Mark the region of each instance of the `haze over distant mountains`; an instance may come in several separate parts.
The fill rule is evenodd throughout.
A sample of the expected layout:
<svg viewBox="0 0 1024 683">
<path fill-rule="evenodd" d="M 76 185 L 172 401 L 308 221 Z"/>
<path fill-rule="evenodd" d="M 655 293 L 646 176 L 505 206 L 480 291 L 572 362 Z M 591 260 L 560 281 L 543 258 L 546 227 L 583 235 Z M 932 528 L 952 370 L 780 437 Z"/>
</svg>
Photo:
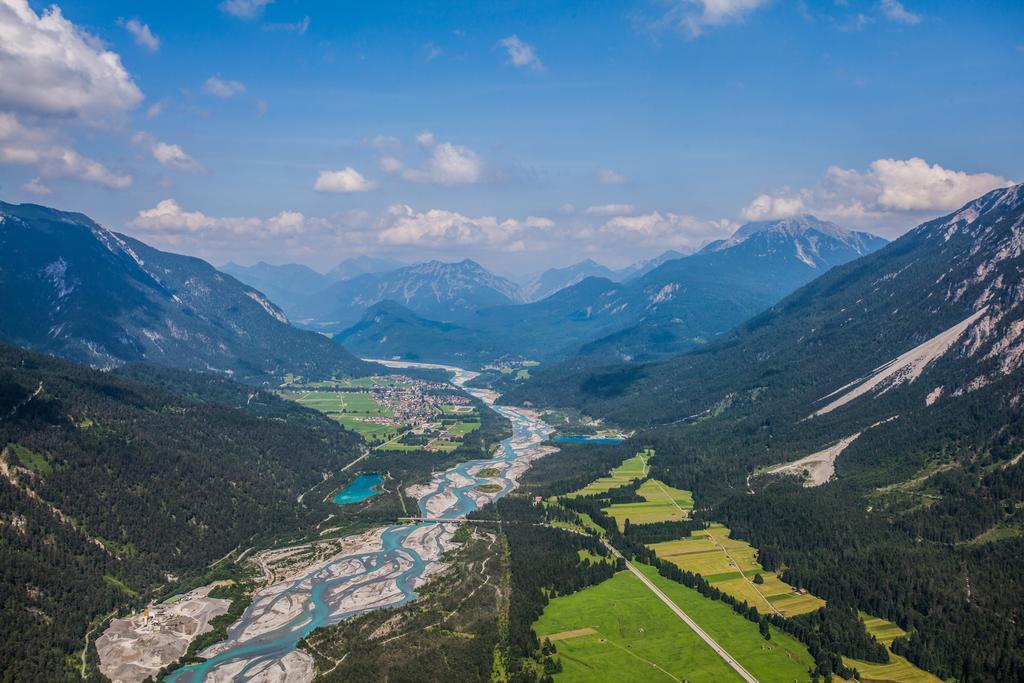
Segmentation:
<svg viewBox="0 0 1024 683">
<path fill-rule="evenodd" d="M 392 305 L 370 309 L 359 324 L 339 334 L 337 339 L 362 355 L 480 363 L 487 360 L 526 358 L 547 360 L 577 356 L 588 364 L 617 360 L 647 360 L 702 345 L 834 266 L 865 255 L 885 244 L 885 240 L 866 233 L 849 231 L 807 215 L 795 218 L 745 225 L 731 239 L 713 243 L 690 257 L 666 260 L 648 272 L 619 283 L 603 277 L 590 277 L 533 303 L 482 308 L 438 328 L 428 316 Z M 566 275 L 575 276 L 572 269 L 563 269 Z"/>
</svg>

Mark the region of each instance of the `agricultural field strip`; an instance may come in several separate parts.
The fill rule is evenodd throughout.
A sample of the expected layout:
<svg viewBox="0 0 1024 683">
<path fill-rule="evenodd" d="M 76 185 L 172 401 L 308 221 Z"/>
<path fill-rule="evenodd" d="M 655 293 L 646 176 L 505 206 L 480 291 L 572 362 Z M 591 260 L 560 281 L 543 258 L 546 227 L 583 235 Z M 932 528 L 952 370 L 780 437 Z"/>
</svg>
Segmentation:
<svg viewBox="0 0 1024 683">
<path fill-rule="evenodd" d="M 739 574 L 764 601 L 775 614 L 782 616 L 782 614 L 757 587 L 755 583 L 746 576 L 739 564 L 724 545 L 719 542 L 710 532 L 707 532 L 707 536 L 725 555 L 736 568 Z"/>
<path fill-rule="evenodd" d="M 622 560 L 629 571 L 635 576 L 678 617 L 683 621 L 717 654 L 748 683 L 758 683 L 756 678 L 748 671 L 710 636 L 673 601 L 658 588 L 638 569 L 632 563 L 625 559 L 617 549 L 606 541 L 602 541 L 612 554 Z"/>
</svg>

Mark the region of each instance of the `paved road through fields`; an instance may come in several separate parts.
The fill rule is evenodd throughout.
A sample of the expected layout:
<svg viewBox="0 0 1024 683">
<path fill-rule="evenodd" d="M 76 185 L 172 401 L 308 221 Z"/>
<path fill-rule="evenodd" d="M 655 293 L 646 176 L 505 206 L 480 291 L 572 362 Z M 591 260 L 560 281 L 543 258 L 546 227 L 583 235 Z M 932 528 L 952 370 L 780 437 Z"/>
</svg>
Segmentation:
<svg viewBox="0 0 1024 683">
<path fill-rule="evenodd" d="M 758 683 L 757 679 L 738 662 L 694 621 L 674 602 L 630 562 L 623 557 L 620 552 L 605 540 L 604 545 L 618 558 L 622 559 L 629 570 L 700 637 L 715 652 L 748 683 Z"/>
</svg>

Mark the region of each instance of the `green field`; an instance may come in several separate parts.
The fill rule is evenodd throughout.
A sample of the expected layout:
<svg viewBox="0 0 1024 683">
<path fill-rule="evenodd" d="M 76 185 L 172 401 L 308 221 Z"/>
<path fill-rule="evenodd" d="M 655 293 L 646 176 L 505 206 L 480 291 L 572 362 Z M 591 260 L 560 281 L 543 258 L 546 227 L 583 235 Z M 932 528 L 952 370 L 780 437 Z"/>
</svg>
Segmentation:
<svg viewBox="0 0 1024 683">
<path fill-rule="evenodd" d="M 449 435 L 461 437 L 480 429 L 480 422 L 460 422 L 448 426 L 446 430 Z"/>
<path fill-rule="evenodd" d="M 610 475 L 592 482 L 582 489 L 567 495 L 571 498 L 580 495 L 590 495 L 604 493 L 611 489 L 627 484 L 635 480 L 645 478 L 648 472 L 647 460 L 654 454 L 651 450 L 646 450 L 627 460 L 611 471 Z"/>
<path fill-rule="evenodd" d="M 49 476 L 55 469 L 47 457 L 18 444 L 12 442 L 6 446 L 13 454 L 22 467 L 24 467 L 41 476 Z"/>
<path fill-rule="evenodd" d="M 366 392 L 304 391 L 300 392 L 285 392 L 281 394 L 287 399 L 295 401 L 302 405 L 319 411 L 342 424 L 346 428 L 359 433 L 365 440 L 373 442 L 386 441 L 398 433 L 395 426 L 374 423 L 367 418 L 391 416 L 391 411 L 374 397 L 372 393 Z"/>
<path fill-rule="evenodd" d="M 693 508 L 693 497 L 691 492 L 670 487 L 655 479 L 648 479 L 639 488 L 637 492 L 647 502 L 616 504 L 604 509 L 604 512 L 615 518 L 621 531 L 624 526 L 625 520 L 629 519 L 631 524 L 640 524 L 667 521 L 678 521 L 687 519 Z"/>
<path fill-rule="evenodd" d="M 574 594 L 553 599 L 533 628 L 541 638 L 551 636 L 563 665 L 563 673 L 554 676 L 557 681 L 635 680 L 696 681 L 740 680 L 738 675 L 631 573 L 621 571 L 612 579 Z M 800 643 L 773 628 L 771 641 L 765 641 L 759 634 L 757 625 L 739 616 L 723 603 L 705 598 L 695 591 L 663 578 L 652 567 L 637 565 L 645 574 L 724 648 L 761 681 L 783 681 L 804 680 L 812 660 Z"/>
</svg>

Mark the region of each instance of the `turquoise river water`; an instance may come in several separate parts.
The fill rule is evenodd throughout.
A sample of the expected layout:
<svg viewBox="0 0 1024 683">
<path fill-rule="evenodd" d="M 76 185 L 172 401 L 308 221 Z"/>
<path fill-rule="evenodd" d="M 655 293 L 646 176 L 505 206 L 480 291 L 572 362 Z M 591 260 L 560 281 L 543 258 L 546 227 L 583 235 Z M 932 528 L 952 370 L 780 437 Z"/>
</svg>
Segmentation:
<svg viewBox="0 0 1024 683">
<path fill-rule="evenodd" d="M 431 561 L 422 556 L 437 558 L 447 546 L 443 545 L 451 535 L 442 533 L 448 525 L 431 522 L 389 526 L 382 531 L 380 549 L 341 555 L 312 567 L 307 574 L 291 579 L 288 584 L 260 592 L 240 619 L 228 629 L 228 640 L 215 647 L 216 654 L 201 663 L 178 669 L 166 679 L 172 683 L 193 683 L 211 681 L 249 681 L 257 678 L 273 680 L 289 669 L 281 663 L 288 655 L 294 660 L 297 643 L 314 630 L 375 609 L 398 606 L 414 599 L 416 580 L 424 575 Z M 494 395 L 484 391 L 469 390 L 512 422 L 513 436 L 502 442 L 493 459 L 464 462 L 437 476 L 419 498 L 420 517 L 449 519 L 462 517 L 476 509 L 482 496 L 474 487 L 484 483 L 502 485 L 502 490 L 486 497 L 493 500 L 506 494 L 516 485 L 508 475 L 518 458 L 537 453 L 537 448 L 553 430 L 534 416 L 519 409 L 493 405 Z M 499 469 L 503 476 L 483 480 L 469 473 L 484 467 Z M 455 372 L 454 383 L 461 386 L 476 374 L 456 368 L 447 368 Z M 271 623 L 274 628 L 250 629 L 253 623 Z M 372 481 L 366 480 L 364 488 L 374 494 Z M 372 596 L 386 594 L 385 604 Z"/>
</svg>

